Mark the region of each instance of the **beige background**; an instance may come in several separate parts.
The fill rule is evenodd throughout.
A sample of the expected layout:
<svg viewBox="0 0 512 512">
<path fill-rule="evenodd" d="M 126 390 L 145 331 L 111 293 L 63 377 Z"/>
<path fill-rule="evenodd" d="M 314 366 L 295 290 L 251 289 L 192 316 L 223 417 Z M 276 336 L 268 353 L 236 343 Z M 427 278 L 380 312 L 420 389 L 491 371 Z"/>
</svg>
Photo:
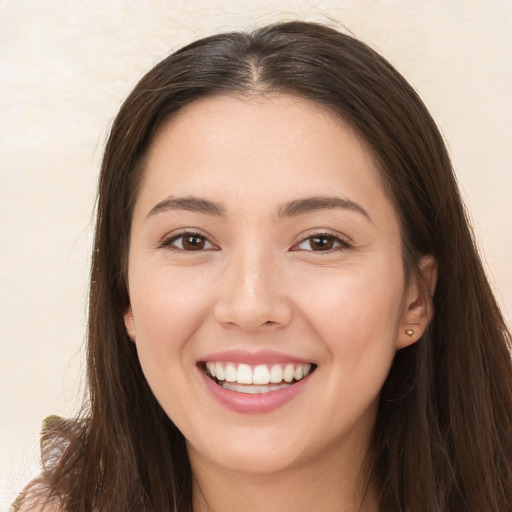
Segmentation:
<svg viewBox="0 0 512 512">
<path fill-rule="evenodd" d="M 95 186 L 105 135 L 120 103 L 144 71 L 174 49 L 198 37 L 219 31 L 248 28 L 283 19 L 303 18 L 342 24 L 384 54 L 414 85 L 431 110 L 447 140 L 455 166 L 496 291 L 510 324 L 512 308 L 512 196 L 512 0 L 358 0 L 283 0 L 279 1 L 221 0 L 155 0 L 151 1 L 95 0 L 68 2 L 56 0 L 1 0 L 0 5 L 0 458 L 0 510 L 5 510 L 21 486 L 38 471 L 38 434 L 42 418 L 52 413 L 69 416 L 79 403 L 86 307 L 86 294 Z"/>
</svg>

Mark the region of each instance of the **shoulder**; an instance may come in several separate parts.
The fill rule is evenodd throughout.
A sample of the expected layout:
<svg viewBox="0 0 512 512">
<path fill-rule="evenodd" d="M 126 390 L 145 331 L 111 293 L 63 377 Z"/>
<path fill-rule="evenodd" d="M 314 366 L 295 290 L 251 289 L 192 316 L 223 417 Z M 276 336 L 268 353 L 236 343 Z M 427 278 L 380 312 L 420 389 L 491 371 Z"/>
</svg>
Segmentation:
<svg viewBox="0 0 512 512">
<path fill-rule="evenodd" d="M 32 504 L 27 503 L 17 508 L 15 506 L 11 506 L 8 512 L 64 512 L 63 509 L 58 506 L 54 505 L 50 505 Z"/>
<path fill-rule="evenodd" d="M 11 506 L 8 512 L 65 512 L 60 506 L 56 505 L 47 505 L 35 503 L 31 504 L 27 503 L 16 508 L 16 506 Z"/>
<path fill-rule="evenodd" d="M 42 430 L 40 442 L 41 444 L 41 455 L 42 471 L 41 475 L 30 482 L 23 490 L 15 501 L 11 506 L 8 512 L 62 512 L 64 509 L 57 498 L 55 498 L 56 492 L 49 484 L 48 476 L 54 472 L 77 430 L 76 423 L 72 420 L 66 420 L 57 416 L 50 416 L 44 420 Z"/>
<path fill-rule="evenodd" d="M 56 500 L 52 498 L 48 488 L 44 485 L 40 479 L 36 479 L 29 483 L 11 506 L 8 512 L 63 512 L 63 508 L 58 504 Z"/>
</svg>

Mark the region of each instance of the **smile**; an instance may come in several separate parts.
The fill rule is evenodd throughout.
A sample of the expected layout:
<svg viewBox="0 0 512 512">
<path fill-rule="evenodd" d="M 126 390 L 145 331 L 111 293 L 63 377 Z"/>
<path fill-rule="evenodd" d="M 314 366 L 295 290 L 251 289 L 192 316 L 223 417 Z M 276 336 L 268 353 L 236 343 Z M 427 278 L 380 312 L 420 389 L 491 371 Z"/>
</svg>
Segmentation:
<svg viewBox="0 0 512 512">
<path fill-rule="evenodd" d="M 257 394 L 268 393 L 290 387 L 303 379 L 316 369 L 316 365 L 299 363 L 280 363 L 269 365 L 263 364 L 253 365 L 242 363 L 209 361 L 204 363 L 204 371 L 206 375 L 223 388 L 235 392 L 249 394 Z"/>
</svg>

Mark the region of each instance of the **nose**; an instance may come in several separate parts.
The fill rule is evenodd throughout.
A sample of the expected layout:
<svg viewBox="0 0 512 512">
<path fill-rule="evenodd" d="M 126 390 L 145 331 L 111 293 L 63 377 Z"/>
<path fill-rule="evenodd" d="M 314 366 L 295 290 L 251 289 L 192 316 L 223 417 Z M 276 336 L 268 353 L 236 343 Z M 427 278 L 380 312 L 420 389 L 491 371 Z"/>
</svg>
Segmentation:
<svg viewBox="0 0 512 512">
<path fill-rule="evenodd" d="M 233 256 L 226 268 L 218 292 L 218 297 L 214 310 L 214 316 L 217 321 L 225 326 L 238 328 L 247 331 L 256 331 L 285 326 L 292 320 L 292 306 L 286 292 L 285 279 L 282 271 L 270 254 L 257 254 L 253 252 L 250 254 Z"/>
</svg>

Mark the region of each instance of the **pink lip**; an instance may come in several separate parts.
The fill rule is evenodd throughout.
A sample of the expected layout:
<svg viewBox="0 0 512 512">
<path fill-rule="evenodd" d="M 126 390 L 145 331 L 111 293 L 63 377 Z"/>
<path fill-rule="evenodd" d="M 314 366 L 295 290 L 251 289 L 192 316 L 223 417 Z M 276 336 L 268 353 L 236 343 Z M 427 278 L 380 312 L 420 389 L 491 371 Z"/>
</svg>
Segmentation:
<svg viewBox="0 0 512 512">
<path fill-rule="evenodd" d="M 224 388 L 212 379 L 198 366 L 198 370 L 201 378 L 206 387 L 213 396 L 221 405 L 234 412 L 241 414 L 263 414 L 272 412 L 288 403 L 304 391 L 312 375 L 311 374 L 299 381 L 287 387 L 277 390 L 265 393 L 249 394 L 229 390 Z"/>
<path fill-rule="evenodd" d="M 241 350 L 231 350 L 227 351 L 217 352 L 203 357 L 201 361 L 205 362 L 209 361 L 218 362 L 224 362 L 243 363 L 252 365 L 265 364 L 290 363 L 301 364 L 312 363 L 310 361 L 270 350 L 263 350 L 256 352 L 252 352 Z"/>
</svg>

